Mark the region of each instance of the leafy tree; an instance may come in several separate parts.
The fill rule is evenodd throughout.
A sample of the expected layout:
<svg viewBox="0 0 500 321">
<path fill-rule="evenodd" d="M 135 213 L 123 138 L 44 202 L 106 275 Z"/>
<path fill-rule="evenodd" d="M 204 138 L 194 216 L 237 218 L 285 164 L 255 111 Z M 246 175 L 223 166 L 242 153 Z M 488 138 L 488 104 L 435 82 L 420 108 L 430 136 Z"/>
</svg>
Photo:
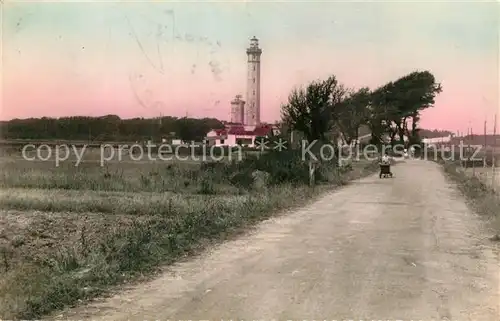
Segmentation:
<svg viewBox="0 0 500 321">
<path fill-rule="evenodd" d="M 180 119 L 176 122 L 176 133 L 179 138 L 183 141 L 187 142 L 194 141 L 202 141 L 210 129 L 210 125 L 206 123 L 200 122 L 198 120 L 184 117 Z"/>
<path fill-rule="evenodd" d="M 413 72 L 393 82 L 390 82 L 383 86 L 375 90 L 372 94 L 372 100 L 369 123 L 372 130 L 372 139 L 379 142 L 382 135 L 388 134 L 392 143 L 403 143 L 404 136 L 410 137 L 410 144 L 418 140 L 418 123 L 421 111 L 425 109 L 433 106 L 436 95 L 442 91 L 441 85 L 436 82 L 434 76 L 428 71 L 422 72 Z M 408 121 L 411 121 L 411 131 L 408 127 Z"/>
<path fill-rule="evenodd" d="M 323 81 L 316 81 L 312 82 L 305 88 L 294 89 L 289 96 L 287 104 L 283 105 L 281 109 L 283 122 L 287 124 L 290 129 L 299 131 L 304 134 L 305 138 L 310 142 L 317 140 L 325 142 L 332 125 L 335 115 L 334 111 L 342 101 L 347 91 L 337 80 L 335 76 L 332 76 Z"/>
<path fill-rule="evenodd" d="M 441 85 L 436 83 L 434 76 L 427 70 L 422 72 L 413 72 L 397 80 L 394 84 L 395 89 L 394 96 L 399 113 L 399 119 L 393 120 L 400 141 L 401 143 L 404 136 L 415 137 L 415 132 L 418 126 L 419 116 L 422 110 L 432 107 L 434 103 L 435 96 L 442 91 Z M 412 120 L 412 130 L 408 130 L 408 121 Z"/>
<path fill-rule="evenodd" d="M 337 121 L 335 125 L 337 126 L 345 142 L 349 145 L 354 141 L 357 141 L 359 137 L 359 130 L 360 126 L 366 123 L 368 115 L 368 110 L 371 100 L 371 93 L 369 89 L 365 87 L 358 90 L 350 92 L 344 101 L 340 104 L 337 110 Z"/>
<path fill-rule="evenodd" d="M 374 90 L 371 94 L 370 104 L 367 111 L 368 116 L 366 122 L 370 129 L 371 133 L 371 138 L 370 143 L 378 145 L 384 142 L 384 137 L 391 132 L 391 124 L 390 119 L 396 114 L 396 110 L 393 105 L 391 99 L 391 93 L 393 89 L 393 84 L 391 82 Z"/>
</svg>

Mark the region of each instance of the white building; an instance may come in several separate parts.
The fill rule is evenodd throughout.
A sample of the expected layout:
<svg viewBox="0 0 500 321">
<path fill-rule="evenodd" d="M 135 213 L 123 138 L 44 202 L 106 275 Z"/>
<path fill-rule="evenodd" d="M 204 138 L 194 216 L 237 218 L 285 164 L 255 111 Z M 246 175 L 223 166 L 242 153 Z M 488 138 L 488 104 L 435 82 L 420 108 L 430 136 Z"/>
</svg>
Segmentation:
<svg viewBox="0 0 500 321">
<path fill-rule="evenodd" d="M 207 135 L 206 140 L 206 144 L 212 146 L 233 146 L 256 147 L 255 140 L 258 137 L 269 137 L 277 133 L 277 127 L 270 125 L 248 126 L 240 125 L 229 125 L 224 129 L 211 130 Z"/>
<path fill-rule="evenodd" d="M 180 139 L 172 139 L 172 145 L 182 145 L 183 143 L 184 142 Z"/>
<path fill-rule="evenodd" d="M 262 51 L 259 47 L 258 39 L 254 36 L 250 42 L 250 47 L 246 51 L 248 58 L 247 87 L 244 125 L 256 126 L 260 124 L 260 98 L 261 94 L 260 89 L 260 59 Z"/>
<path fill-rule="evenodd" d="M 428 138 L 423 138 L 422 141 L 423 143 L 428 144 L 432 144 L 447 143 L 451 142 L 452 137 L 453 136 L 449 135 L 444 137 Z"/>
</svg>

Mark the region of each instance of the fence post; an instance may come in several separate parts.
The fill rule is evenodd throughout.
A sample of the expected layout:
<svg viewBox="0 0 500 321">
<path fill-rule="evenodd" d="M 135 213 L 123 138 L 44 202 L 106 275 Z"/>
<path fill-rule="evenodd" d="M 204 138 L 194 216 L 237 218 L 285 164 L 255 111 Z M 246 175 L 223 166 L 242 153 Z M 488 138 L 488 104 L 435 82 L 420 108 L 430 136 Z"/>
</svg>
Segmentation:
<svg viewBox="0 0 500 321">
<path fill-rule="evenodd" d="M 314 160 L 309 160 L 309 184 L 312 188 L 314 186 L 315 182 L 315 165 L 313 161 Z"/>
</svg>

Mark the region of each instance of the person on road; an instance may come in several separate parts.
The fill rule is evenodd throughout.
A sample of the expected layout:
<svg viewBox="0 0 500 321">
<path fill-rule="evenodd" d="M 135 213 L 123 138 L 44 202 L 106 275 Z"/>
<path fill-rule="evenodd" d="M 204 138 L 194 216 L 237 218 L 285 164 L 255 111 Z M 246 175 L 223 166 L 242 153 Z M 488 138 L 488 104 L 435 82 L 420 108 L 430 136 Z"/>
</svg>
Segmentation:
<svg viewBox="0 0 500 321">
<path fill-rule="evenodd" d="M 387 151 L 386 151 L 382 157 L 380 163 L 380 170 L 379 177 L 382 178 L 382 176 L 387 176 L 388 174 L 391 178 L 393 176 L 391 170 L 390 172 L 391 159 Z"/>
<path fill-rule="evenodd" d="M 415 148 L 416 147 L 412 146 L 410 148 L 410 153 L 411 157 L 414 157 L 415 155 Z"/>
<path fill-rule="evenodd" d="M 381 163 L 384 164 L 390 164 L 390 158 L 387 151 L 386 151 L 384 155 L 382 156 Z"/>
</svg>

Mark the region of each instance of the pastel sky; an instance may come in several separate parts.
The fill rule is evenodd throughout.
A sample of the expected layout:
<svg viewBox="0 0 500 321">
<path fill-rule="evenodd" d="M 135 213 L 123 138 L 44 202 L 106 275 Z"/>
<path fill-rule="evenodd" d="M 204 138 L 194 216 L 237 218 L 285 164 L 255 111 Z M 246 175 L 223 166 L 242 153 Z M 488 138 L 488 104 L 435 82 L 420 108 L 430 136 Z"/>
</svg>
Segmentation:
<svg viewBox="0 0 500 321">
<path fill-rule="evenodd" d="M 442 84 L 444 90 L 437 100 L 434 108 L 423 113 L 422 127 L 466 131 L 470 123 L 476 132 L 482 132 L 484 118 L 489 117 L 491 127 L 493 116 L 499 109 L 499 62 L 500 4 L 496 2 L 335 2 L 291 1 L 259 2 L 243 1 L 149 2 L 15 2 L 3 0 L 2 119 L 50 116 L 93 115 L 116 114 L 124 118 L 166 115 L 229 119 L 230 101 L 236 94 L 246 94 L 246 49 L 252 36 L 258 36 L 262 50 L 262 90 L 261 113 L 263 121 L 273 121 L 280 118 L 280 107 L 293 87 L 334 74 L 347 86 L 374 88 L 415 70 L 430 70 Z"/>
</svg>

